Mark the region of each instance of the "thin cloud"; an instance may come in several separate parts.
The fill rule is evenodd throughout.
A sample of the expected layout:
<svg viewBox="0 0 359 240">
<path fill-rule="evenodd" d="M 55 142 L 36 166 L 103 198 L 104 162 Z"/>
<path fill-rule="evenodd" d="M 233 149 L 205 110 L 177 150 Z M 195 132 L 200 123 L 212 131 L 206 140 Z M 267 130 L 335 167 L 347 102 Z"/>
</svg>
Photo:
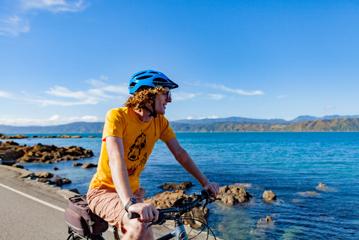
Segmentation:
<svg viewBox="0 0 359 240">
<path fill-rule="evenodd" d="M 21 34 L 22 33 L 26 33 L 30 31 L 30 26 L 28 21 L 16 15 L 14 15 L 4 19 L 0 19 L 0 36 L 6 36 L 15 37 Z"/>
<path fill-rule="evenodd" d="M 68 12 L 72 13 L 79 12 L 85 9 L 88 6 L 84 0 L 15 0 L 11 2 L 11 9 L 6 17 L 0 18 L 0 36 L 12 37 L 16 37 L 23 33 L 27 33 L 31 31 L 30 22 L 30 16 L 33 17 L 33 12 L 45 11 L 55 13 L 64 13 Z"/>
<path fill-rule="evenodd" d="M 82 99 L 87 98 L 86 93 L 82 91 L 72 91 L 68 89 L 65 87 L 60 86 L 57 86 L 50 88 L 50 90 L 46 91 L 47 94 L 59 97 L 72 98 L 78 99 Z"/>
<path fill-rule="evenodd" d="M 205 88 L 215 89 L 216 91 L 220 91 L 230 93 L 232 93 L 243 96 L 257 96 L 264 95 L 264 92 L 261 90 L 254 90 L 250 91 L 239 89 L 234 88 L 226 86 L 222 84 L 212 84 L 202 83 L 198 81 L 192 81 L 191 83 L 187 83 L 187 85 L 194 86 L 199 86 L 202 88 L 207 87 Z M 211 96 L 218 99 L 220 94 L 218 93 L 218 96 Z M 225 96 L 223 95 L 222 95 L 223 97 Z"/>
<path fill-rule="evenodd" d="M 224 98 L 224 95 L 220 94 L 208 94 L 209 98 L 213 100 L 220 100 Z"/>
<path fill-rule="evenodd" d="M 62 106 L 66 107 L 68 106 L 85 105 L 94 105 L 98 103 L 98 101 L 92 99 L 88 99 L 81 101 L 62 101 L 58 100 L 40 99 L 28 99 L 28 102 L 31 102 L 40 104 L 40 105 L 45 107 L 48 106 Z"/>
<path fill-rule="evenodd" d="M 24 125 L 22 126 L 31 125 L 50 125 L 63 124 L 67 123 L 83 121 L 88 122 L 96 122 L 100 121 L 98 116 L 90 115 L 79 116 L 69 117 L 63 117 L 59 115 L 53 115 L 47 118 L 16 118 L 10 119 L 12 118 L 1 119 L 0 117 L 0 124 L 9 125 L 15 125 L 19 126 Z"/>
<path fill-rule="evenodd" d="M 21 4 L 21 8 L 26 11 L 35 10 L 42 10 L 49 11 L 54 13 L 65 12 L 78 12 L 83 10 L 87 7 L 86 6 L 85 2 L 82 0 L 73 1 L 69 0 L 23 0 L 19 3 Z"/>
<path fill-rule="evenodd" d="M 13 96 L 11 93 L 4 91 L 0 90 L 0 98 L 4 98 L 11 99 Z"/>
<path fill-rule="evenodd" d="M 93 79 L 86 82 L 90 83 L 93 87 L 87 90 L 74 91 L 67 88 L 63 86 L 55 86 L 49 89 L 46 93 L 51 96 L 60 98 L 71 99 L 71 101 L 58 100 L 50 99 L 42 99 L 32 100 L 44 106 L 55 105 L 63 106 L 86 105 L 94 105 L 109 99 L 117 99 L 120 97 L 124 97 L 128 95 L 128 91 L 127 86 L 123 85 L 107 85 L 104 81 L 102 76 L 99 80 Z"/>
<path fill-rule="evenodd" d="M 264 92 L 260 90 L 247 91 L 240 89 L 231 88 L 223 85 L 215 84 L 211 84 L 210 87 L 221 90 L 227 92 L 233 93 L 244 96 L 255 96 L 264 95 Z"/>
<path fill-rule="evenodd" d="M 200 95 L 199 93 L 195 93 L 181 92 L 177 92 L 173 93 L 173 99 L 177 101 L 183 101 L 192 99 Z"/>
</svg>

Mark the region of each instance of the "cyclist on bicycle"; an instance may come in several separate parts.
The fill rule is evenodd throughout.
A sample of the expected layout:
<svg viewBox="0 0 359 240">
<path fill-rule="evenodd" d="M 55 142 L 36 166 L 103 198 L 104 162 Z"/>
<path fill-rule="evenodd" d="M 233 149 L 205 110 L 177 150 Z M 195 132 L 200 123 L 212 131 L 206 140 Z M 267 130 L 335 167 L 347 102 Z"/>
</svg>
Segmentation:
<svg viewBox="0 0 359 240">
<path fill-rule="evenodd" d="M 159 139 L 164 141 L 176 160 L 191 174 L 195 177 L 204 188 L 216 195 L 219 190 L 218 184 L 209 181 L 197 167 L 189 155 L 180 145 L 168 121 L 164 116 L 167 104 L 172 101 L 170 90 L 179 87 L 165 75 L 159 71 L 146 70 L 134 74 L 129 83 L 129 91 L 131 95 L 123 107 L 112 109 L 107 113 L 103 132 L 101 151 L 97 171 L 91 181 L 87 195 L 87 199 L 91 210 L 106 221 L 122 230 L 124 239 L 153 239 L 152 229 L 147 227 L 149 222 L 157 220 L 159 211 L 151 204 L 143 202 L 144 194 L 144 189 L 140 187 L 139 177 L 151 153 L 155 143 Z M 129 219 L 126 212 L 134 212 L 140 215 L 140 219 Z"/>
</svg>

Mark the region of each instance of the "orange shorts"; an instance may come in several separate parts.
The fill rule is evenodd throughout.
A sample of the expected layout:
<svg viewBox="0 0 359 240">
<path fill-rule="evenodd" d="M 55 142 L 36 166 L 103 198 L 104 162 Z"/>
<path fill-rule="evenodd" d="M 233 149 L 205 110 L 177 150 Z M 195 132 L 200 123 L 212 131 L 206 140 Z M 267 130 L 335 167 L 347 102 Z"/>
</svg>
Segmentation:
<svg viewBox="0 0 359 240">
<path fill-rule="evenodd" d="M 119 229 L 123 229 L 122 221 L 123 217 L 126 213 L 124 206 L 119 196 L 116 191 L 111 190 L 107 189 L 101 189 L 95 188 L 93 189 L 89 189 L 87 195 L 87 199 L 89 207 L 93 213 L 99 216 L 106 221 L 111 225 L 115 226 Z M 139 188 L 134 194 L 138 202 L 144 202 L 144 189 Z"/>
</svg>

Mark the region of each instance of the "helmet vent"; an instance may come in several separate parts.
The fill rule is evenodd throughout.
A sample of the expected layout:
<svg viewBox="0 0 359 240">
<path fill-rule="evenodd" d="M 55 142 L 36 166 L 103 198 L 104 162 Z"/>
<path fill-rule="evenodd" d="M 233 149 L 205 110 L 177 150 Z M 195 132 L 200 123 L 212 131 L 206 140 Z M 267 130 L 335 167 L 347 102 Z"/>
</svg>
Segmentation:
<svg viewBox="0 0 359 240">
<path fill-rule="evenodd" d="M 151 75 L 143 75 L 145 76 L 138 77 L 137 80 L 141 80 L 146 79 L 152 77 Z"/>
<path fill-rule="evenodd" d="M 145 71 L 141 71 L 143 72 L 140 72 L 132 76 L 132 78 L 134 78 L 147 72 Z"/>
<path fill-rule="evenodd" d="M 159 85 L 167 83 L 168 82 L 164 79 L 160 78 L 156 78 L 152 81 L 157 85 Z"/>
</svg>

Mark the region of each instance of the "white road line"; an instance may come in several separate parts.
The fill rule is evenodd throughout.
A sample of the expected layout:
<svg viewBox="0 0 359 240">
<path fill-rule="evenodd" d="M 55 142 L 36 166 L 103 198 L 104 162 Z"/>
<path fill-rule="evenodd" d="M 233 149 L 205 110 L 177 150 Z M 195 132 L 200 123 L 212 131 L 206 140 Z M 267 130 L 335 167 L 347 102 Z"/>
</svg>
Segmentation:
<svg viewBox="0 0 359 240">
<path fill-rule="evenodd" d="M 66 212 L 65 211 L 64 209 L 49 203 L 37 198 L 22 192 L 5 185 L 1 183 L 0 182 L 0 186 L 14 192 L 30 199 L 37 202 L 52 208 L 62 212 Z"/>
</svg>

